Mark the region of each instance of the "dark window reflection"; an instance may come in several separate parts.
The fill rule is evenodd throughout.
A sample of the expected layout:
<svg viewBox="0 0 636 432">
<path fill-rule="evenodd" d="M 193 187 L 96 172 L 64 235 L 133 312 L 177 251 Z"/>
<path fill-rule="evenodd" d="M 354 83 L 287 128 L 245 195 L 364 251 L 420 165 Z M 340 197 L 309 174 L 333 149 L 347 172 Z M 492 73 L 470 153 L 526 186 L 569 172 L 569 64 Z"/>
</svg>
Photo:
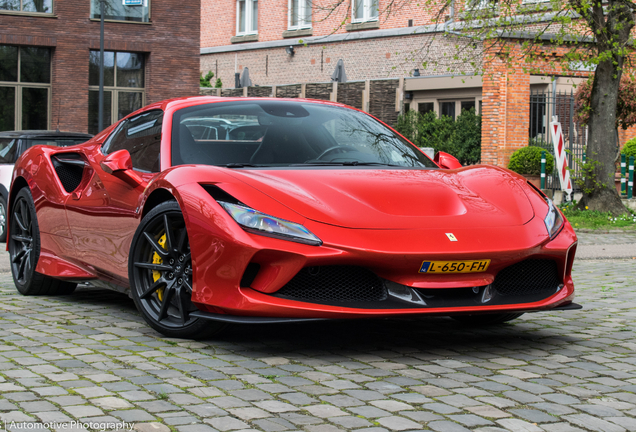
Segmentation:
<svg viewBox="0 0 636 432">
<path fill-rule="evenodd" d="M 23 11 L 34 12 L 51 13 L 53 12 L 52 7 L 52 0 L 23 0 Z"/>
<path fill-rule="evenodd" d="M 104 51 L 104 86 L 114 86 L 114 73 L 115 53 Z M 99 77 L 100 55 L 99 51 L 90 51 L 89 62 L 89 85 L 99 85 Z"/>
<path fill-rule="evenodd" d="M 92 134 L 97 134 L 99 131 L 98 127 L 99 125 L 98 119 L 99 95 L 99 91 L 89 91 L 89 110 L 88 114 L 89 120 L 88 131 Z M 104 91 L 104 102 L 103 106 L 104 120 L 104 127 L 109 127 L 112 123 L 111 111 L 112 101 L 112 91 Z"/>
<path fill-rule="evenodd" d="M 455 103 L 454 101 L 452 102 L 441 102 L 440 105 L 440 115 L 442 116 L 446 116 L 451 117 L 454 121 L 455 117 Z"/>
<path fill-rule="evenodd" d="M 7 131 L 15 129 L 15 87 L 0 87 L 0 131 Z"/>
<path fill-rule="evenodd" d="M 18 143 L 19 140 L 15 138 L 0 138 L 0 163 L 14 163 L 16 159 Z"/>
<path fill-rule="evenodd" d="M 13 82 L 17 81 L 18 73 L 18 47 L 5 45 L 0 45 L 0 81 L 9 81 Z"/>
<path fill-rule="evenodd" d="M 434 103 L 432 102 L 427 102 L 425 103 L 419 103 L 418 106 L 418 111 L 422 114 L 426 114 L 429 112 L 435 111 L 434 110 Z"/>
<path fill-rule="evenodd" d="M 141 108 L 142 108 L 143 93 L 139 92 L 118 92 L 118 120 L 124 117 Z"/>
<path fill-rule="evenodd" d="M 22 88 L 22 130 L 44 130 L 48 129 L 48 120 L 47 116 L 48 110 L 48 89 L 44 88 Z"/>
<path fill-rule="evenodd" d="M 50 49 L 46 48 L 30 47 L 21 47 L 20 78 L 21 82 L 50 83 L 51 81 L 50 56 L 51 56 Z"/>
<path fill-rule="evenodd" d="M 475 101 L 462 101 L 461 104 L 461 111 L 468 111 L 475 108 Z"/>
<path fill-rule="evenodd" d="M 117 55 L 117 87 L 133 87 L 140 88 L 144 87 L 143 54 L 134 53 L 118 52 Z"/>
</svg>

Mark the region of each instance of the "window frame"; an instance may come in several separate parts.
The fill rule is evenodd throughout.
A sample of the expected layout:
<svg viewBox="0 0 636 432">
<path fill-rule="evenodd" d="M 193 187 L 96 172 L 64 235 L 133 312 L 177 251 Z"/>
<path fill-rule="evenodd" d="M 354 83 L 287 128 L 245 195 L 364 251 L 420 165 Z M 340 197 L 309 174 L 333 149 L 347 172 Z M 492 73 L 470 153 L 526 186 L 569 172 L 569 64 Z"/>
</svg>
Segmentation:
<svg viewBox="0 0 636 432">
<path fill-rule="evenodd" d="M 253 4 L 257 2 L 257 9 L 258 7 L 258 0 L 236 0 L 236 36 L 257 35 L 258 33 L 258 11 L 257 13 L 256 20 L 257 20 L 255 29 L 248 29 L 248 22 L 250 26 L 250 28 L 253 23 Z M 246 30 L 242 32 L 240 30 L 240 3 L 245 1 L 245 28 Z"/>
<path fill-rule="evenodd" d="M 113 86 L 104 86 L 104 92 L 111 92 L 111 102 L 110 106 L 111 122 L 109 125 L 104 124 L 104 129 L 119 121 L 118 117 L 119 95 L 122 93 L 141 93 L 142 97 L 140 109 L 146 105 L 146 57 L 145 53 L 126 51 L 112 51 L 108 50 L 107 52 L 114 52 Z M 143 64 L 142 68 L 143 72 L 143 87 L 122 87 L 117 85 L 117 53 L 133 53 L 141 55 L 143 59 Z M 89 85 L 88 87 L 89 95 L 91 91 L 99 91 L 99 85 Z M 90 51 L 100 52 L 96 50 L 89 50 L 89 66 L 90 64 Z M 90 129 L 91 125 L 89 116 L 88 128 Z M 98 133 L 102 131 L 97 131 Z"/>
<path fill-rule="evenodd" d="M 356 23 L 373 22 L 379 20 L 379 0 L 362 0 L 363 4 L 363 18 L 356 18 L 356 0 L 351 0 L 352 17 L 351 20 L 352 23 Z M 371 15 L 373 5 L 374 1 L 377 1 L 378 9 L 375 9 L 375 16 Z"/>
<path fill-rule="evenodd" d="M 47 12 L 27 11 L 23 10 L 23 6 L 24 0 L 20 0 L 20 10 L 15 11 L 11 10 L 4 9 L 0 9 L 0 14 L 5 14 L 26 15 L 45 16 L 49 16 L 54 15 L 55 11 L 55 0 L 51 0 L 51 12 Z"/>
<path fill-rule="evenodd" d="M 299 11 L 297 12 L 299 25 L 292 25 L 292 20 L 293 0 L 288 0 L 288 30 L 296 30 L 311 29 L 313 21 L 313 5 L 312 0 L 299 0 Z M 306 22 L 302 17 L 306 17 L 306 12 L 308 6 L 309 8 L 309 22 Z"/>
<path fill-rule="evenodd" d="M 0 87 L 11 87 L 15 89 L 14 98 L 14 130 L 17 131 L 25 130 L 22 124 L 23 118 L 22 114 L 23 96 L 23 88 L 30 88 L 47 89 L 47 103 L 46 130 L 50 129 L 51 122 L 52 90 L 52 52 L 51 48 L 38 46 L 22 46 L 3 44 L 5 46 L 14 46 L 18 48 L 17 76 L 16 81 L 0 81 Z M 27 47 L 44 48 L 49 49 L 50 53 L 49 78 L 49 83 L 21 82 L 22 50 L 23 47 Z"/>
</svg>

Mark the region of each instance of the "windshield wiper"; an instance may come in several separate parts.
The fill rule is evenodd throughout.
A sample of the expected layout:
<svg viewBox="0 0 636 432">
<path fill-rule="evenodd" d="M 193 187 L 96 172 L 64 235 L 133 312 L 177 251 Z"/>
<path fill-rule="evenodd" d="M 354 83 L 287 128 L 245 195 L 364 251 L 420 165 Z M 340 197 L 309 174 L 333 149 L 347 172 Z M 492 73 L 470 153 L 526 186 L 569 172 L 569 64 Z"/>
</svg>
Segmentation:
<svg viewBox="0 0 636 432">
<path fill-rule="evenodd" d="M 260 167 L 264 165 L 259 165 L 248 163 L 228 163 L 230 164 L 226 164 L 225 167 L 230 168 L 234 168 L 253 167 Z"/>
<path fill-rule="evenodd" d="M 400 167 L 404 167 L 401 165 L 392 164 L 377 162 L 367 162 L 359 161 L 354 160 L 354 161 L 333 162 L 311 161 L 307 161 L 301 164 L 292 164 L 289 166 L 303 166 L 307 165 L 320 166 L 377 166 Z"/>
</svg>

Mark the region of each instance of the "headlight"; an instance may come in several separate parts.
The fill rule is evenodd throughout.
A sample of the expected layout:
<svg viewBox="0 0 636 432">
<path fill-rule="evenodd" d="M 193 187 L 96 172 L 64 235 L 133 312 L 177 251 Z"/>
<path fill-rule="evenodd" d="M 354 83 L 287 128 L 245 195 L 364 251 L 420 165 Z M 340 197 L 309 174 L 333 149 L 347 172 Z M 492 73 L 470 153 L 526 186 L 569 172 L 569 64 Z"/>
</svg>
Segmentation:
<svg viewBox="0 0 636 432">
<path fill-rule="evenodd" d="M 558 210 L 550 199 L 546 198 L 548 206 L 548 213 L 544 220 L 549 235 L 552 239 L 559 231 L 563 224 L 563 218 Z"/>
<path fill-rule="evenodd" d="M 299 224 L 274 217 L 260 212 L 245 206 L 221 201 L 217 201 L 244 230 L 257 234 L 316 246 L 322 245 L 322 241 L 303 226 Z"/>
</svg>

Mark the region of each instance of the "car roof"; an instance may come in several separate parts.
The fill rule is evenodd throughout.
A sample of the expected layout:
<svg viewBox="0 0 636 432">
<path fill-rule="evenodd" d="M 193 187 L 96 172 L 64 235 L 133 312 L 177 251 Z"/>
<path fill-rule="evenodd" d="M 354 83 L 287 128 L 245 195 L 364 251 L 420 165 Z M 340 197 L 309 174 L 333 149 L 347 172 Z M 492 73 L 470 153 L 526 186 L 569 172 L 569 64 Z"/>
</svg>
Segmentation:
<svg viewBox="0 0 636 432">
<path fill-rule="evenodd" d="M 73 132 L 64 132 L 57 130 L 24 130 L 22 131 L 10 131 L 0 132 L 0 138 L 51 138 L 55 139 L 64 138 L 84 138 L 88 139 L 93 137 L 93 135 L 85 133 Z"/>
</svg>

